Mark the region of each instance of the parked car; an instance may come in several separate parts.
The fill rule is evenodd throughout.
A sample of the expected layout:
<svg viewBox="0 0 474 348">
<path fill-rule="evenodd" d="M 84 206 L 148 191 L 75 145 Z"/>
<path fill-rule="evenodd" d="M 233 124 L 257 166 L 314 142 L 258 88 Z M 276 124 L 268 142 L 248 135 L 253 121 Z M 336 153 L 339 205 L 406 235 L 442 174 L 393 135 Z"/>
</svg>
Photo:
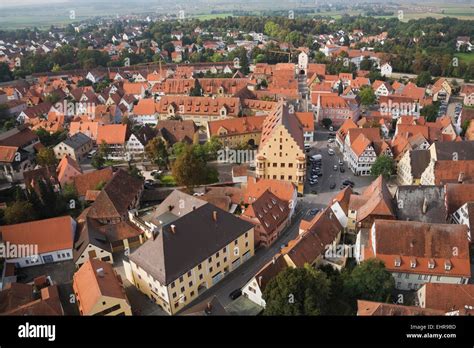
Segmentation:
<svg viewBox="0 0 474 348">
<path fill-rule="evenodd" d="M 317 191 L 315 190 L 311 190 L 312 195 L 313 194 L 317 194 Z"/>
<path fill-rule="evenodd" d="M 315 208 L 310 210 L 310 215 L 316 215 L 319 211 L 319 209 Z"/>
<path fill-rule="evenodd" d="M 329 140 L 328 138 L 328 143 L 332 143 L 336 141 L 335 140 L 334 138 L 330 138 Z"/>
<path fill-rule="evenodd" d="M 242 292 L 240 288 L 238 289 L 237 289 L 233 291 L 229 294 L 229 297 L 233 300 L 234 300 L 241 296 L 242 294 Z"/>
<path fill-rule="evenodd" d="M 336 186 L 336 184 L 335 183 L 331 183 L 330 185 L 330 189 L 334 189 Z"/>
<path fill-rule="evenodd" d="M 328 153 L 331 157 L 332 156 L 335 154 L 334 150 L 330 149 L 328 149 Z"/>
<path fill-rule="evenodd" d="M 340 158 L 339 163 L 340 166 L 344 165 L 344 163 Z"/>
<path fill-rule="evenodd" d="M 89 159 L 93 159 L 91 158 L 98 152 L 96 151 L 98 150 L 94 149 L 92 150 L 87 154 L 87 158 Z"/>
<path fill-rule="evenodd" d="M 333 166 L 334 171 L 337 171 L 338 170 L 338 166 L 336 165 Z"/>
</svg>

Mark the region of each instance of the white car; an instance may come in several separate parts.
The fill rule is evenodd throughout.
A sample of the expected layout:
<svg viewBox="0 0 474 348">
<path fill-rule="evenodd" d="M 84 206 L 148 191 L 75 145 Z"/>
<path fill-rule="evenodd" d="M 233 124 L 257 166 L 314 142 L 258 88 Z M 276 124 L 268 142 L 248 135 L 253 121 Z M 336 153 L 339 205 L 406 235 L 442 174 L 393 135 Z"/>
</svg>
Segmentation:
<svg viewBox="0 0 474 348">
<path fill-rule="evenodd" d="M 328 154 L 331 155 L 331 156 L 335 154 L 334 150 L 330 149 L 328 149 Z"/>
</svg>

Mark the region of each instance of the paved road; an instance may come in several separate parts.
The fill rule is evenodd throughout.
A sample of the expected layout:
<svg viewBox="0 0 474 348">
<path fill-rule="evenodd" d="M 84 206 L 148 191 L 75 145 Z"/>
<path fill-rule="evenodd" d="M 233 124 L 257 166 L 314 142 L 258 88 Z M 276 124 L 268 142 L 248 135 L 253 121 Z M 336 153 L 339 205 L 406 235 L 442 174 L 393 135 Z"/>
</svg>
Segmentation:
<svg viewBox="0 0 474 348">
<path fill-rule="evenodd" d="M 368 185 L 369 185 L 373 178 L 369 176 L 365 177 L 361 176 L 355 176 L 348 167 L 347 163 L 344 163 L 345 172 L 341 173 L 339 169 L 339 160 L 343 158 L 335 143 L 329 144 L 328 139 L 329 131 L 319 130 L 315 134 L 315 141 L 309 153 L 311 155 L 318 154 L 322 154 L 322 168 L 323 176 L 318 178 L 319 183 L 310 187 L 308 180 L 305 184 L 305 198 L 315 203 L 322 203 L 326 205 L 334 195 L 338 192 L 343 181 L 348 179 L 354 182 L 355 184 L 354 190 L 359 192 Z M 329 147 L 335 151 L 335 155 L 330 156 L 328 152 Z M 331 183 L 335 183 L 336 187 L 332 190 L 329 188 Z M 311 166 L 308 166 L 308 171 L 307 176 L 310 174 Z M 336 164 L 338 168 L 336 172 L 333 168 Z M 311 194 L 314 189 L 317 193 L 317 195 Z"/>
<path fill-rule="evenodd" d="M 270 261 L 275 254 L 279 252 L 281 245 L 287 243 L 298 235 L 299 225 L 302 218 L 310 219 L 308 212 L 311 206 L 306 202 L 300 201 L 290 224 L 283 232 L 277 241 L 273 245 L 266 249 L 260 248 L 256 251 L 255 255 L 237 269 L 221 280 L 221 281 L 205 292 L 189 305 L 193 305 L 203 300 L 212 296 L 216 296 L 223 305 L 226 306 L 233 301 L 229 298 L 229 294 L 234 290 L 243 287 L 264 265 Z"/>
</svg>

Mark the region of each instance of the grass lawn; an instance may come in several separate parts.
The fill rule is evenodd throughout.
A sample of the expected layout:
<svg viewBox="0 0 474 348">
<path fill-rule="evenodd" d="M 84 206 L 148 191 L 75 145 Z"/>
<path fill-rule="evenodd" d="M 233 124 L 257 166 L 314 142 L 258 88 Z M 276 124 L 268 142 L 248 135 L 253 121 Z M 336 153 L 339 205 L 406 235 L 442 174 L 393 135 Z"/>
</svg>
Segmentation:
<svg viewBox="0 0 474 348">
<path fill-rule="evenodd" d="M 468 63 L 474 61 L 474 52 L 470 52 L 472 53 L 456 53 L 455 56 L 460 58 L 460 60 L 466 63 Z"/>
<path fill-rule="evenodd" d="M 171 175 L 165 175 L 160 178 L 161 184 L 163 186 L 176 186 L 176 183 L 174 177 Z"/>
<path fill-rule="evenodd" d="M 234 15 L 231 13 L 221 13 L 217 14 L 202 14 L 190 15 L 190 17 L 195 18 L 201 20 L 207 20 L 217 18 L 222 18 L 231 17 Z"/>
</svg>

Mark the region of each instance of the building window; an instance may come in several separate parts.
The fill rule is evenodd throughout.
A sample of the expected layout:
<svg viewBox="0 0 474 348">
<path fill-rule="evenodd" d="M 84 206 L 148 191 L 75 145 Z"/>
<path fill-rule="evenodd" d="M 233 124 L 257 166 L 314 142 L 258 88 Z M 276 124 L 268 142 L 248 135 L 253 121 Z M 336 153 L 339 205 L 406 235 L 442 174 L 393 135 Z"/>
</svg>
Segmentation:
<svg viewBox="0 0 474 348">
<path fill-rule="evenodd" d="M 213 269 L 211 266 L 209 269 L 209 273 L 212 273 Z"/>
<path fill-rule="evenodd" d="M 185 288 L 183 287 L 181 287 L 181 292 L 184 292 L 185 290 Z"/>
<path fill-rule="evenodd" d="M 175 286 L 175 282 L 172 282 L 171 284 L 171 288 L 174 288 Z"/>
<path fill-rule="evenodd" d="M 182 281 L 183 283 L 183 277 L 182 275 L 179 279 L 180 284 Z"/>
<path fill-rule="evenodd" d="M 198 270 L 201 270 L 202 269 L 202 265 L 200 263 L 198 266 Z"/>
<path fill-rule="evenodd" d="M 238 244 L 238 240 L 235 240 L 234 243 L 234 245 L 237 245 Z"/>
<path fill-rule="evenodd" d="M 216 258 L 219 257 L 219 252 L 216 253 Z"/>
<path fill-rule="evenodd" d="M 227 257 L 224 257 L 223 261 L 224 263 L 227 262 Z"/>
<path fill-rule="evenodd" d="M 220 267 L 220 262 L 217 262 L 216 267 Z"/>
<path fill-rule="evenodd" d="M 175 291 L 172 295 L 172 298 L 176 298 L 177 295 Z"/>
<path fill-rule="evenodd" d="M 200 274 L 199 276 L 199 280 L 202 280 L 203 278 L 203 274 Z"/>
<path fill-rule="evenodd" d="M 193 282 L 191 280 L 189 283 L 189 287 L 192 287 L 193 286 Z"/>
<path fill-rule="evenodd" d="M 192 272 L 190 271 L 188 271 L 187 276 L 190 277 L 191 277 Z"/>
<path fill-rule="evenodd" d="M 209 257 L 208 260 L 209 263 L 212 262 L 212 257 Z"/>
</svg>

